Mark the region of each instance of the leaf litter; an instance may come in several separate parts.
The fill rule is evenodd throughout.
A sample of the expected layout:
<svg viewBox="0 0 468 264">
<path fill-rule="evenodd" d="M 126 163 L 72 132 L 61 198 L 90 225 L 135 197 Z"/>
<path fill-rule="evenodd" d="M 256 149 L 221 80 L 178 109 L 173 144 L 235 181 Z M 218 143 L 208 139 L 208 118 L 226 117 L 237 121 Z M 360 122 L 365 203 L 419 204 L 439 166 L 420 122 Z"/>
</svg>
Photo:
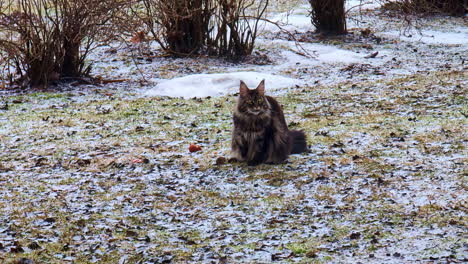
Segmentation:
<svg viewBox="0 0 468 264">
<path fill-rule="evenodd" d="M 465 45 L 420 44 L 383 38 L 382 44 L 370 43 L 377 51 L 367 51 L 369 47 L 344 39 L 331 44 L 342 49 L 363 52 L 361 60 L 319 63 L 292 56 L 287 41 L 282 48 L 260 42 L 259 46 L 274 62 L 265 65 L 233 64 L 208 58 L 171 60 L 164 58 L 140 66 L 145 76 L 158 82 L 165 71 L 172 77 L 187 75 L 187 67 L 199 73 L 211 73 L 216 68 L 222 71 L 244 71 L 246 66 L 255 71 L 280 71 L 283 75 L 305 81 L 303 85 L 274 92 L 283 107 L 291 127 L 303 129 L 307 134 L 311 152 L 291 156 L 287 164 L 251 167 L 229 160 L 231 116 L 236 97 L 231 94 L 215 97 L 185 99 L 144 95 L 151 85 L 132 89 L 141 76 L 134 74 L 130 83 L 111 83 L 100 86 L 61 87 L 61 92 L 14 93 L 2 96 L 0 114 L 0 261 L 10 263 L 172 263 L 195 262 L 235 263 L 256 262 L 349 263 L 360 262 L 381 263 L 466 261 L 466 112 L 467 77 L 460 54 Z M 97 72 L 114 65 L 104 61 L 115 56 L 126 59 L 122 50 L 117 49 L 96 66 Z M 129 70 L 123 65 L 120 71 L 107 71 L 109 77 L 127 77 Z M 312 38 L 311 48 L 334 52 L 332 48 L 321 49 L 316 43 L 331 45 Z M 189 152 L 191 144 L 201 151 Z M 420 54 L 411 55 L 415 47 Z M 376 53 L 375 58 L 363 58 Z"/>
</svg>

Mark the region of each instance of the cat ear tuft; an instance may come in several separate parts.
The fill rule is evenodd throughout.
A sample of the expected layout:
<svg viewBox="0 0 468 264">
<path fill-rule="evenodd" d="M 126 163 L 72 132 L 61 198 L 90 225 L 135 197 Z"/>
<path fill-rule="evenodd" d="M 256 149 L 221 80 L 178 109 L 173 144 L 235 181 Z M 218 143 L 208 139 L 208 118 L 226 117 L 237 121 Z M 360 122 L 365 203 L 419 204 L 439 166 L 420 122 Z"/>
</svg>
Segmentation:
<svg viewBox="0 0 468 264">
<path fill-rule="evenodd" d="M 265 80 L 263 79 L 260 83 L 257 88 L 258 93 L 262 96 L 264 96 L 265 92 Z"/>
<path fill-rule="evenodd" d="M 240 83 L 240 87 L 239 92 L 240 96 L 245 96 L 247 95 L 249 90 L 246 84 L 241 80 Z"/>
</svg>

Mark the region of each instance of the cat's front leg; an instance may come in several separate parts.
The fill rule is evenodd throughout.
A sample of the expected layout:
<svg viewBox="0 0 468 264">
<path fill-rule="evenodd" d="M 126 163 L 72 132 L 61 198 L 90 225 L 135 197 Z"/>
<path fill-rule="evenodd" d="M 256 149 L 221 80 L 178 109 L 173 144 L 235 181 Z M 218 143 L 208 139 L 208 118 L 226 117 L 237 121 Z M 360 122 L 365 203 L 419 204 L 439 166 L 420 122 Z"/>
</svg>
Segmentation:
<svg viewBox="0 0 468 264">
<path fill-rule="evenodd" d="M 232 158 L 236 160 L 241 162 L 246 160 L 247 159 L 248 147 L 243 141 L 242 137 L 238 135 L 234 135 L 232 140 L 231 149 Z"/>
<path fill-rule="evenodd" d="M 251 160 L 253 161 L 248 161 L 247 164 L 249 166 L 256 166 L 262 163 L 258 161 L 255 161 Z"/>
<path fill-rule="evenodd" d="M 251 166 L 255 166 L 265 162 L 265 161 L 267 157 L 267 146 L 265 141 L 265 137 L 261 136 L 256 139 L 254 145 L 250 147 L 254 148 L 254 153 L 252 158 L 248 160 L 248 165 Z"/>
<path fill-rule="evenodd" d="M 248 161 L 248 166 L 255 166 L 260 164 L 264 162 L 265 160 L 265 153 L 261 152 L 256 152 L 253 158 L 249 160 Z"/>
<path fill-rule="evenodd" d="M 244 144 L 240 145 L 239 145 L 240 161 L 245 161 L 247 158 L 248 150 L 248 146 L 247 146 Z"/>
</svg>

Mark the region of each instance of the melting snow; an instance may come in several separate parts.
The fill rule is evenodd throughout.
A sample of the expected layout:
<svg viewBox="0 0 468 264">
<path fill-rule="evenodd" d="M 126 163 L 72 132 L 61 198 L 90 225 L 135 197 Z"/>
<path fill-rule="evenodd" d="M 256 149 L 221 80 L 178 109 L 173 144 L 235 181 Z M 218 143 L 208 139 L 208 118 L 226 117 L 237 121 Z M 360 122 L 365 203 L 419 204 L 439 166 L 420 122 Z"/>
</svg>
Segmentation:
<svg viewBox="0 0 468 264">
<path fill-rule="evenodd" d="M 158 84 L 154 88 L 147 91 L 144 95 L 151 96 L 164 96 L 189 98 L 196 97 L 219 96 L 237 92 L 240 80 L 243 80 L 251 88 L 255 88 L 262 79 L 266 80 L 267 89 L 272 90 L 285 90 L 295 86 L 304 84 L 304 80 L 297 79 L 273 74 L 273 73 L 297 67 L 297 65 L 306 66 L 313 66 L 325 64 L 335 65 L 340 64 L 346 65 L 354 63 L 365 63 L 369 60 L 365 58 L 368 54 L 354 52 L 342 49 L 329 45 L 310 43 L 303 43 L 300 52 L 307 52 L 310 56 L 309 58 L 294 51 L 298 48 L 288 41 L 282 40 L 275 40 L 268 43 L 278 46 L 284 45 L 291 47 L 281 51 L 282 60 L 278 64 L 274 65 L 262 66 L 256 67 L 257 72 L 241 72 L 206 74 L 195 74 L 163 81 Z M 373 59 L 373 63 L 376 64 L 383 62 L 382 58 L 384 54 L 388 54 L 388 51 L 381 51 L 378 58 Z M 159 79 L 151 79 L 155 82 L 162 81 Z M 266 44 L 265 39 L 258 42 Z"/>
<path fill-rule="evenodd" d="M 284 29 L 292 32 L 295 31 L 305 32 L 309 30 L 314 30 L 314 27 L 311 22 L 311 18 L 309 15 L 309 5 L 302 5 L 302 6 L 293 10 L 286 12 L 279 13 L 271 17 L 270 20 L 271 21 L 278 24 Z M 270 23 L 266 23 L 263 28 L 263 30 L 273 32 L 278 32 L 281 30 L 275 25 Z"/>
<path fill-rule="evenodd" d="M 424 30 L 421 32 L 412 32 L 403 34 L 398 31 L 390 31 L 381 33 L 382 36 L 395 37 L 399 37 L 402 41 L 418 42 L 422 42 L 428 44 L 438 44 L 455 45 L 459 44 L 466 45 L 468 44 L 468 28 L 457 28 L 450 32 L 445 32 L 433 30 Z"/>
<path fill-rule="evenodd" d="M 347 10 L 352 9 L 372 9 L 380 7 L 381 5 L 378 0 L 348 0 L 345 2 L 345 6 Z"/>
<path fill-rule="evenodd" d="M 251 88 L 255 88 L 261 80 L 265 79 L 267 83 L 267 89 L 273 89 L 271 90 L 290 87 L 304 83 L 300 80 L 266 73 L 252 72 L 237 72 L 233 73 L 205 74 L 198 74 L 190 75 L 161 82 L 153 89 L 146 92 L 147 95 L 152 96 L 165 96 L 191 98 L 196 97 L 219 96 L 231 93 L 235 93 L 238 89 L 240 80 L 242 80 Z"/>
</svg>

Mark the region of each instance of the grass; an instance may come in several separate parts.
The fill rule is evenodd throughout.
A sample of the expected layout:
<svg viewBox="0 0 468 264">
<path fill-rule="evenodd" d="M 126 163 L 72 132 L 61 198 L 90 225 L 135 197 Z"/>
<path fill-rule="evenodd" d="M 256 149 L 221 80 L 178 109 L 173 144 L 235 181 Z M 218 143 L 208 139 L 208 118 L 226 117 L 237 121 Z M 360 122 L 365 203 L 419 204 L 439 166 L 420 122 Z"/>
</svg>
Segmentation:
<svg viewBox="0 0 468 264">
<path fill-rule="evenodd" d="M 445 254 L 452 248 L 450 259 L 464 259 L 462 241 L 453 238 L 462 235 L 466 227 L 466 213 L 463 201 L 466 188 L 466 172 L 463 167 L 465 147 L 466 103 L 465 73 L 453 71 L 418 74 L 392 80 L 309 87 L 294 90 L 277 98 L 283 104 L 287 120 L 307 133 L 311 153 L 291 156 L 288 163 L 274 166 L 264 165 L 252 168 L 242 164 L 215 165 L 218 157 L 229 157 L 231 112 L 235 100 L 234 96 L 200 99 L 103 97 L 95 100 L 77 100 L 71 94 L 47 93 L 18 96 L 5 99 L 22 101 L 2 112 L 0 166 L 0 231 L 0 262 L 10 263 L 23 257 L 39 263 L 63 263 L 69 259 L 75 263 L 115 263 L 126 259 L 126 263 L 153 262 L 203 262 L 225 258 L 229 262 L 261 262 L 265 254 L 280 262 L 325 263 L 361 260 L 384 262 L 399 258 L 392 254 L 411 246 L 415 240 L 434 237 L 428 230 L 435 228 L 451 239 L 437 239 L 437 249 L 422 248 L 406 253 L 404 259 L 422 261 Z M 192 142 L 201 145 L 202 151 L 189 154 L 188 147 Z M 37 242 L 41 249 L 28 249 L 30 242 Z M 245 257 L 231 258 L 235 252 Z M 18 245 L 24 252 L 14 251 Z"/>
</svg>

